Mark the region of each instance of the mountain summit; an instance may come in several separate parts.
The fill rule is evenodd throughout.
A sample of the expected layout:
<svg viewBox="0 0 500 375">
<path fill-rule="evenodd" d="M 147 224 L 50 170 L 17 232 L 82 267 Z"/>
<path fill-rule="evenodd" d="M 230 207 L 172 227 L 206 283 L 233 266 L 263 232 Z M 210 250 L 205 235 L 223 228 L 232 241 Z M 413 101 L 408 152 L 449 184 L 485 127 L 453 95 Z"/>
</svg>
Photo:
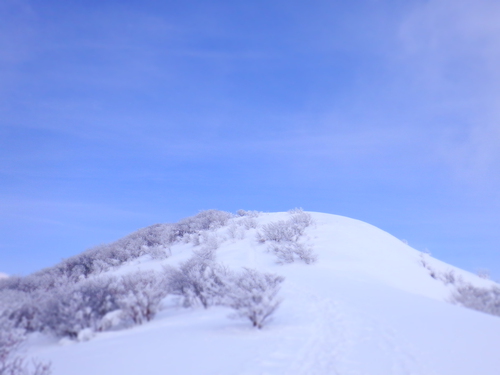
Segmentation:
<svg viewBox="0 0 500 375">
<path fill-rule="evenodd" d="M 23 354 L 50 363 L 54 375 L 122 374 L 177 375 L 291 374 L 346 375 L 434 374 L 439 375 L 499 375 L 500 318 L 464 307 L 463 305 L 495 314 L 491 300 L 496 298 L 497 284 L 437 260 L 370 224 L 340 216 L 296 210 L 278 213 L 239 211 L 237 216 L 211 209 L 175 224 L 160 224 L 142 229 L 114 243 L 91 249 L 56 266 L 25 278 L 7 278 L 0 285 L 0 297 L 17 296 L 3 312 L 14 316 L 36 298 L 39 318 L 14 322 L 28 333 Z"/>
</svg>

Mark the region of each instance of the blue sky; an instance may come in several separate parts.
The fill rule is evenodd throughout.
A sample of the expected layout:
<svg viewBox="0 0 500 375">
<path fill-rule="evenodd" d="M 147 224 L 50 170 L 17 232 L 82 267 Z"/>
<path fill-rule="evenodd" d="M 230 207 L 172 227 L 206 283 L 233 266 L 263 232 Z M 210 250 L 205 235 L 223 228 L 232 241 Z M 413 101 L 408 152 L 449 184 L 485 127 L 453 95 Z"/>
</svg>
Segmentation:
<svg viewBox="0 0 500 375">
<path fill-rule="evenodd" d="M 296 207 L 348 216 L 371 223 L 447 262 L 472 271 L 488 268 L 494 278 L 500 278 L 500 88 L 500 4 L 495 0 L 476 0 L 230 1 L 3 0 L 0 4 L 0 266 L 0 272 L 26 274 L 55 263 L 92 246 L 117 239 L 136 229 L 159 222 L 173 222 L 204 209 L 282 211 Z"/>
</svg>

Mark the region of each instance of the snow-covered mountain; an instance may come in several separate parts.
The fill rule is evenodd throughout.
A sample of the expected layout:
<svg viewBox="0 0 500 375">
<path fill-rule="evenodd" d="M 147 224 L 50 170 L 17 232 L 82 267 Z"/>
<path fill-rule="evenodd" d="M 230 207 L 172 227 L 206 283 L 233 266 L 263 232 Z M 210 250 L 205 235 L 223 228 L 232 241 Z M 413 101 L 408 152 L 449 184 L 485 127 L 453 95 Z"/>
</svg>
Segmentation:
<svg viewBox="0 0 500 375">
<path fill-rule="evenodd" d="M 279 295 L 283 302 L 261 329 L 255 329 L 248 319 L 228 319 L 235 311 L 223 303 L 206 308 L 199 306 L 184 307 L 181 296 L 169 295 L 164 298 L 161 309 L 151 321 L 123 329 L 113 328 L 99 332 L 88 332 L 78 340 L 58 337 L 43 333 L 30 333 L 25 348 L 26 355 L 52 362 L 53 375 L 147 374 L 152 375 L 249 375 L 254 374 L 355 375 L 427 374 L 442 375 L 500 375 L 500 318 L 449 303 L 457 287 L 470 284 L 478 288 L 496 288 L 495 283 L 444 263 L 412 248 L 397 238 L 369 224 L 341 216 L 319 213 L 304 214 L 296 210 L 283 213 L 264 213 L 242 212 L 220 224 L 193 230 L 175 228 L 177 238 L 172 237 L 173 229 L 166 230 L 170 235 L 163 246 L 153 243 L 141 245 L 142 249 L 155 249 L 117 266 L 103 269 L 99 276 L 85 274 L 87 278 L 128 275 L 138 270 L 163 272 L 165 265 L 175 270 L 194 255 L 210 252 L 225 269 L 236 273 L 247 268 L 284 277 Z"/>
</svg>

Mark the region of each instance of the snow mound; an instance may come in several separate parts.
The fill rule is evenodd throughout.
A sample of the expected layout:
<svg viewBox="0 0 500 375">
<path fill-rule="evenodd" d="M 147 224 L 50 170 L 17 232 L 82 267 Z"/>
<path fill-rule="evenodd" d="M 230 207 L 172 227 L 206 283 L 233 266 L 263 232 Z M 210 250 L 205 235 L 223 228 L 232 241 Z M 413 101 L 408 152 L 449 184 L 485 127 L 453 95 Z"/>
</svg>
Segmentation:
<svg viewBox="0 0 500 375">
<path fill-rule="evenodd" d="M 270 322 L 260 330 L 252 327 L 247 321 L 226 319 L 232 313 L 228 307 L 215 306 L 208 309 L 182 307 L 177 298 L 170 296 L 165 299 L 163 308 L 152 321 L 132 328 L 94 333 L 85 331 L 85 339 L 80 342 L 55 339 L 43 334 L 32 335 L 29 340 L 29 354 L 52 362 L 54 375 L 119 374 L 125 375 L 204 374 L 235 375 L 266 374 L 349 375 L 429 374 L 442 375 L 497 375 L 500 368 L 500 318 L 448 303 L 457 283 L 467 283 L 480 287 L 492 287 L 494 283 L 442 262 L 414 249 L 395 237 L 369 224 L 345 217 L 320 213 L 309 213 L 311 222 L 297 210 L 292 212 L 272 213 L 243 212 L 216 225 L 194 230 L 186 223 L 181 236 L 178 227 L 164 230 L 182 237 L 159 246 L 165 257 L 147 252 L 114 268 L 105 269 L 101 274 L 119 276 L 138 271 L 161 270 L 166 266 L 177 267 L 191 257 L 194 252 L 213 250 L 219 263 L 236 272 L 248 268 L 284 276 L 280 294 L 284 300 Z"/>
</svg>

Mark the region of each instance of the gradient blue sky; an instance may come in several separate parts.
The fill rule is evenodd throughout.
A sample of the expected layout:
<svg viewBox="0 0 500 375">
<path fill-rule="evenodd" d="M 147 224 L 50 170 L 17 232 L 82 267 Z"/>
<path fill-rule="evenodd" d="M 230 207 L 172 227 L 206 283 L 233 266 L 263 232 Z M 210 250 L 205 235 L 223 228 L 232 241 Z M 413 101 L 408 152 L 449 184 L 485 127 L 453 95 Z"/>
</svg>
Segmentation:
<svg viewBox="0 0 500 375">
<path fill-rule="evenodd" d="M 500 278 L 500 3 L 496 0 L 371 0 L 331 1 L 124 0 L 0 0 L 0 271 L 11 274 L 26 274 L 55 263 L 92 246 L 111 241 L 149 224 L 176 221 L 204 209 L 281 211 L 296 207 L 352 217 L 371 223 L 449 263 L 471 270 L 490 268 L 493 278 Z"/>
</svg>

